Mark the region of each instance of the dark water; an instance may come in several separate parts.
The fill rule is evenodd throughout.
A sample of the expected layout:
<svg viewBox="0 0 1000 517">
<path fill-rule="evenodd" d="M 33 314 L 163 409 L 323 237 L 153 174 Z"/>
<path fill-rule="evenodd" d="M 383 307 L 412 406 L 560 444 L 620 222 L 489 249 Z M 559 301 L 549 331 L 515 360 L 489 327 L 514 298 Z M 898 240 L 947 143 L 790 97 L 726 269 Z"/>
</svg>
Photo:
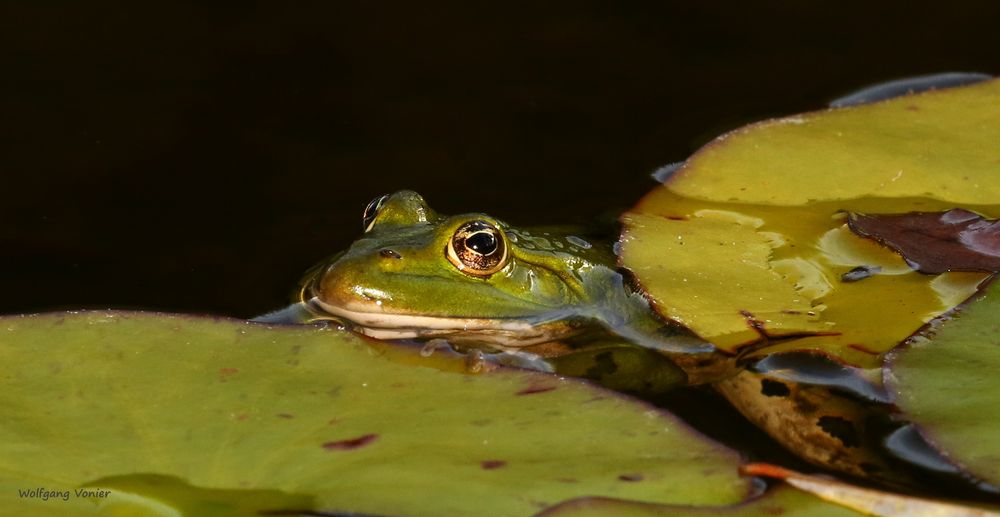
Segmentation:
<svg viewBox="0 0 1000 517">
<path fill-rule="evenodd" d="M 362 208 L 375 195 L 402 188 L 419 189 L 440 212 L 487 211 L 516 223 L 580 222 L 625 208 L 650 186 L 647 174 L 662 164 L 682 159 L 713 135 L 749 121 L 818 108 L 836 96 L 871 82 L 950 69 L 1000 73 L 999 3 L 879 3 L 811 2 L 793 6 L 778 2 L 731 5 L 694 1 L 622 5 L 598 2 L 472 8 L 462 3 L 369 3 L 365 6 L 329 2 L 251 3 L 178 2 L 168 5 L 23 2 L 1 8 L 3 79 L 0 83 L 0 313 L 91 307 L 137 308 L 250 316 L 283 304 L 302 271 L 322 257 L 347 245 L 359 233 Z"/>
</svg>

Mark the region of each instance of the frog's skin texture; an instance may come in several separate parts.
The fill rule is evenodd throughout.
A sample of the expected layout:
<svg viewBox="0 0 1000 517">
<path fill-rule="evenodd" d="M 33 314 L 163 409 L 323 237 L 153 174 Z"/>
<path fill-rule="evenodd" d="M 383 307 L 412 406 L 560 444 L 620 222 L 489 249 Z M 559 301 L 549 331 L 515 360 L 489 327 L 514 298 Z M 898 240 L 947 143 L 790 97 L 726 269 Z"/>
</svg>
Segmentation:
<svg viewBox="0 0 1000 517">
<path fill-rule="evenodd" d="M 486 214 L 439 215 L 415 192 L 403 191 L 372 201 L 364 216 L 365 233 L 346 250 L 315 268 L 305 279 L 298 310 L 308 320 L 335 319 L 366 335 L 382 339 L 446 340 L 454 349 L 507 356 L 506 362 L 537 367 L 524 356 L 540 358 L 545 368 L 562 374 L 589 378 L 614 389 L 647 393 L 684 385 L 711 383 L 753 422 L 804 459 L 826 467 L 859 476 L 880 477 L 890 469 L 877 453 L 860 439 L 877 405 L 818 386 L 770 380 L 761 374 L 736 369 L 736 358 L 728 356 L 676 325 L 661 320 L 615 267 L 616 259 L 611 245 L 553 228 L 534 230 L 517 229 Z"/>
</svg>

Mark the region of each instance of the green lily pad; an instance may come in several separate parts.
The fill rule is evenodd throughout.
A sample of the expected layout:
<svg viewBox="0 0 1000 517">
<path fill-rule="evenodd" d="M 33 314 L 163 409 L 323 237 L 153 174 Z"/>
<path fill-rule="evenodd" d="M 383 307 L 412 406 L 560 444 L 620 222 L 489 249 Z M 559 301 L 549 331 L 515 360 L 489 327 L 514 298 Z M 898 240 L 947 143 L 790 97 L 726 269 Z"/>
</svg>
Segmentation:
<svg viewBox="0 0 1000 517">
<path fill-rule="evenodd" d="M 0 508 L 15 515 L 90 515 L 96 512 L 160 515 L 173 510 L 182 515 L 241 515 L 263 510 L 330 510 L 393 515 L 467 515 L 488 507 L 495 514 L 529 515 L 568 498 L 602 496 L 661 503 L 726 504 L 742 500 L 751 490 L 751 483 L 737 476 L 737 455 L 686 428 L 669 414 L 581 381 L 527 371 L 502 369 L 477 375 L 465 374 L 463 359 L 438 353 L 424 358 L 413 348 L 370 342 L 345 331 L 307 327 L 272 328 L 233 320 L 117 312 L 100 312 L 0 318 L 0 378 Z"/>
<path fill-rule="evenodd" d="M 876 197 L 892 199 L 927 198 L 953 205 L 995 205 L 1000 197 L 1000 184 L 983 172 L 996 172 L 1000 131 L 1000 81 L 996 79 L 962 87 L 937 90 L 876 103 L 821 111 L 771 120 L 750 125 L 723 136 L 703 148 L 676 173 L 669 184 L 672 191 L 689 198 L 763 205 L 799 206 L 821 201 Z"/>
<path fill-rule="evenodd" d="M 888 355 L 885 380 L 906 418 L 916 423 L 921 434 L 944 453 L 956 466 L 996 486 L 1000 486 L 1000 378 L 996 375 L 1000 368 L 1000 282 L 993 281 L 982 293 L 918 334 L 906 345 Z"/>
<path fill-rule="evenodd" d="M 882 355 L 921 326 L 971 295 L 988 273 L 952 272 L 934 276 L 915 273 L 896 252 L 852 233 L 847 227 L 847 213 L 884 214 L 945 211 L 960 207 L 994 219 L 1000 214 L 1000 183 L 996 182 L 1000 151 L 1000 79 L 969 86 L 910 95 L 874 104 L 827 110 L 753 124 L 722 136 L 698 151 L 674 174 L 623 216 L 622 264 L 633 271 L 657 310 L 665 317 L 680 322 L 721 349 L 730 351 L 777 336 L 787 339 L 760 352 L 817 351 L 858 367 L 878 367 Z"/>
</svg>

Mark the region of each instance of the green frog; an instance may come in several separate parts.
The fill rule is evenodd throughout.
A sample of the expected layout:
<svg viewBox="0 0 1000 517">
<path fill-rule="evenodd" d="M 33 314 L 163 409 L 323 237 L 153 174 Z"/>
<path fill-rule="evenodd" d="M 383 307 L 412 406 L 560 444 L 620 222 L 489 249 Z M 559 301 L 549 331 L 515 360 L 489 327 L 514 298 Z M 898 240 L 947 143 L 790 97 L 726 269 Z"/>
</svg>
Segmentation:
<svg viewBox="0 0 1000 517">
<path fill-rule="evenodd" d="M 724 353 L 679 325 L 660 318 L 626 269 L 618 266 L 614 241 L 598 239 L 575 228 L 517 228 L 489 215 L 477 213 L 449 216 L 437 213 L 414 191 L 402 191 L 374 199 L 363 212 L 363 235 L 347 249 L 314 268 L 303 281 L 300 302 L 288 310 L 265 317 L 261 321 L 286 321 L 291 313 L 299 321 L 334 320 L 373 338 L 415 340 L 468 353 L 472 363 L 502 363 L 586 378 L 613 389 L 648 395 L 682 386 L 711 385 L 752 421 L 796 454 L 813 463 L 853 475 L 899 482 L 884 454 L 866 441 L 867 431 L 884 411 L 884 402 L 844 385 L 835 390 L 821 384 L 801 384 L 741 368 L 739 354 Z"/>
<path fill-rule="evenodd" d="M 439 215 L 415 192 L 403 191 L 374 199 L 363 212 L 364 234 L 350 248 L 312 269 L 303 283 L 299 304 L 260 321 L 281 321 L 292 310 L 295 321 L 339 320 L 360 333 L 379 339 L 409 339 L 441 344 L 483 360 L 590 378 L 614 389 L 637 392 L 660 392 L 675 386 L 710 382 L 732 367 L 732 361 L 715 353 L 714 347 L 677 325 L 666 324 L 651 310 L 645 296 L 631 285 L 628 273 L 617 267 L 612 243 L 578 228 L 550 227 L 519 230 L 487 214 Z M 628 373 L 607 362 L 613 356 L 633 367 Z M 700 365 L 686 370 L 678 365 L 696 362 Z"/>
</svg>

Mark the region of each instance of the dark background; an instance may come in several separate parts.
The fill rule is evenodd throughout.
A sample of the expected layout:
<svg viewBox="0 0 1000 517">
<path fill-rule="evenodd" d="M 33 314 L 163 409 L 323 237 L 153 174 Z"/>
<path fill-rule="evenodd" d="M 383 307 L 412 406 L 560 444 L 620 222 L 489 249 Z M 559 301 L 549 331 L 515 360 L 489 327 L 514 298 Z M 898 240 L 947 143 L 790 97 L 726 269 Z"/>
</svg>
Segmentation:
<svg viewBox="0 0 1000 517">
<path fill-rule="evenodd" d="M 403 188 L 417 189 L 442 213 L 485 211 L 519 224 L 579 222 L 626 207 L 652 185 L 647 174 L 664 163 L 680 160 L 717 133 L 757 119 L 821 108 L 829 100 L 864 85 L 898 77 L 944 71 L 1000 72 L 1000 3 L 915 2 L 664 2 L 653 5 L 618 2 L 495 4 L 400 2 L 341 3 L 324 1 L 271 3 L 176 2 L 171 5 L 27 2 L 4 5 L 0 14 L 0 314 L 71 308 L 136 308 L 251 316 L 284 304 L 302 272 L 319 259 L 347 246 L 360 232 L 361 209 L 375 195 Z"/>
</svg>

